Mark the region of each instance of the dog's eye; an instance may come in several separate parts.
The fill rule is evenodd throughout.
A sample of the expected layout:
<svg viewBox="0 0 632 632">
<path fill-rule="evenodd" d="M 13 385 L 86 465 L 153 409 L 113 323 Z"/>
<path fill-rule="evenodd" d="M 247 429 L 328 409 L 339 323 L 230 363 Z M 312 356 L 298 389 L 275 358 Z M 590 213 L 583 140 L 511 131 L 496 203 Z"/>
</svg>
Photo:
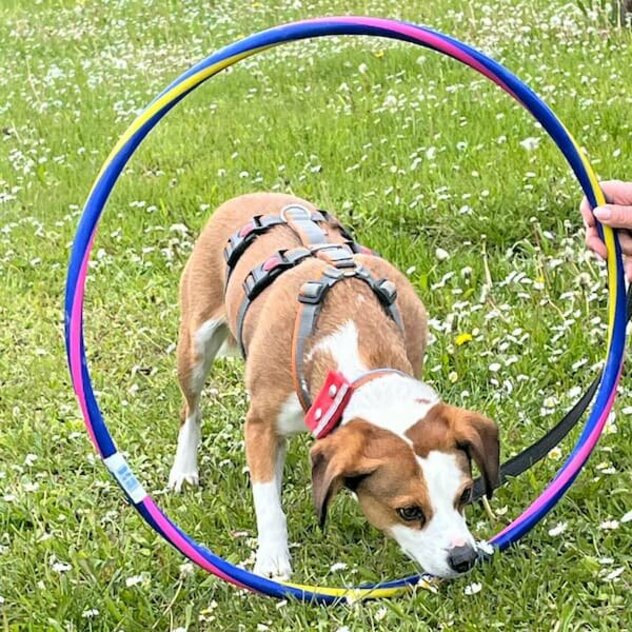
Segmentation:
<svg viewBox="0 0 632 632">
<path fill-rule="evenodd" d="M 467 487 L 462 493 L 459 499 L 459 507 L 462 507 L 470 502 L 471 502 L 472 496 L 472 487 Z"/>
<path fill-rule="evenodd" d="M 414 521 L 423 523 L 425 521 L 425 517 L 423 512 L 421 508 L 417 506 L 410 506 L 397 509 L 398 515 L 404 520 L 410 522 Z"/>
</svg>

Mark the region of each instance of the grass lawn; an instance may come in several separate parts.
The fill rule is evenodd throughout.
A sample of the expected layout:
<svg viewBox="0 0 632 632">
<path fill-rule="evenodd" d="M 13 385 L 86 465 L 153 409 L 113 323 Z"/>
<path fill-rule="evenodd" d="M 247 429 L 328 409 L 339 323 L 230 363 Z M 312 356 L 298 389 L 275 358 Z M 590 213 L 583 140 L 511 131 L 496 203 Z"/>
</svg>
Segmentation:
<svg viewBox="0 0 632 632">
<path fill-rule="evenodd" d="M 330 609 L 268 599 L 240 592 L 192 567 L 143 524 L 93 453 L 69 384 L 62 342 L 62 299 L 69 248 L 83 203 L 99 167 L 137 110 L 193 62 L 242 36 L 285 21 L 327 14 L 356 13 L 398 18 L 428 24 L 483 49 L 510 68 L 546 99 L 588 152 L 601 177 L 632 179 L 632 36 L 604 18 L 561 0 L 415 3 L 390 0 L 283 0 L 279 2 L 119 0 L 2 0 L 0 11 L 0 624 L 5 630 L 325 630 L 631 630 L 630 597 L 632 585 L 632 395 L 630 376 L 624 376 L 615 415 L 585 471 L 552 514 L 512 550 L 433 593 L 421 591 L 389 602 L 360 603 Z M 230 196 L 257 190 L 283 190 L 310 198 L 354 227 L 360 241 L 380 251 L 410 275 L 432 318 L 426 377 L 450 403 L 482 410 L 500 423 L 505 458 L 544 433 L 588 386 L 605 354 L 605 269 L 583 248 L 578 186 L 552 142 L 510 98 L 471 70 L 417 47 L 364 38 L 336 38 L 280 47 L 245 62 L 202 87 L 167 118 L 138 151 L 109 202 L 99 232 L 88 285 L 86 333 L 90 365 L 102 409 L 115 438 L 147 489 L 189 533 L 233 562 L 253 566 L 254 523 L 243 450 L 242 423 L 246 408 L 241 361 L 219 361 L 205 390 L 201 487 L 178 496 L 164 490 L 175 447 L 180 399 L 175 374 L 178 278 L 195 238 L 212 209 Z M 327 533 L 318 530 L 309 494 L 308 438 L 296 439 L 289 453 L 285 496 L 296 581 L 345 585 L 415 572 L 396 546 L 369 527 L 348 496 L 335 500 Z M 468 517 L 481 539 L 495 533 L 540 492 L 572 443 L 566 443 L 543 463 L 499 491 L 492 504 L 499 517 L 494 525 L 477 506 Z"/>
</svg>

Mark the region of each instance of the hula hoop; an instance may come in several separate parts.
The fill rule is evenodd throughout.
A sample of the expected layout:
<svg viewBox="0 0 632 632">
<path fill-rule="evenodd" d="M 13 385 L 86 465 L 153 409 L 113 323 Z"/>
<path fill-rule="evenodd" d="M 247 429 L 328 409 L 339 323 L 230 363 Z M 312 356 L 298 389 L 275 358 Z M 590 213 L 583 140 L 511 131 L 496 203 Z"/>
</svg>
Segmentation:
<svg viewBox="0 0 632 632">
<path fill-rule="evenodd" d="M 405 41 L 440 52 L 474 69 L 497 84 L 527 109 L 549 134 L 567 160 L 592 207 L 605 204 L 605 199 L 591 166 L 570 134 L 545 103 L 521 81 L 501 65 L 475 49 L 447 36 L 422 26 L 384 19 L 348 16 L 320 18 L 284 25 L 249 36 L 215 53 L 185 72 L 147 106 L 122 136 L 103 165 L 85 205 L 72 248 L 67 280 L 65 304 L 65 327 L 66 349 L 72 382 L 90 438 L 99 454 L 136 509 L 150 526 L 173 546 L 201 568 L 241 588 L 271 596 L 327 604 L 364 598 L 390 597 L 417 586 L 430 586 L 431 575 L 415 575 L 392 581 L 349 588 L 338 588 L 281 583 L 255 575 L 226 561 L 191 538 L 164 514 L 145 491 L 116 447 L 103 418 L 92 387 L 83 338 L 83 304 L 88 265 L 99 219 L 116 181 L 139 144 L 163 117 L 180 101 L 202 83 L 226 68 L 250 56 L 286 42 L 335 35 L 367 35 Z M 554 478 L 535 501 L 489 542 L 501 551 L 525 534 L 549 512 L 575 480 L 601 435 L 614 401 L 621 372 L 625 342 L 626 309 L 624 277 L 620 249 L 613 230 L 608 227 L 599 227 L 608 250 L 608 306 L 609 322 L 606 360 L 595 402 L 577 444 Z"/>
</svg>

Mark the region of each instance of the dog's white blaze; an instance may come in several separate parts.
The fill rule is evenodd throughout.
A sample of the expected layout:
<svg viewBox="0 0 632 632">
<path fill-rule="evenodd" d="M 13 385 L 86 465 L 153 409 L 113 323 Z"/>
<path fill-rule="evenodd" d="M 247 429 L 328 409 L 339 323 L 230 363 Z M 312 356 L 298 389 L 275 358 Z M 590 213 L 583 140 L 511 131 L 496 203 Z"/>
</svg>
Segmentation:
<svg viewBox="0 0 632 632">
<path fill-rule="evenodd" d="M 258 547 L 254 572 L 263 576 L 287 579 L 291 576 L 291 558 L 288 545 L 286 517 L 281 507 L 280 484 L 275 477 L 272 481 L 263 483 L 253 482 L 252 487 L 257 524 L 258 540 Z"/>
<path fill-rule="evenodd" d="M 448 559 L 449 550 L 455 546 L 466 544 L 476 547 L 475 541 L 468 529 L 464 517 L 455 507 L 456 494 L 463 483 L 464 475 L 458 465 L 455 455 L 437 451 L 431 451 L 426 458 L 417 457 L 423 473 L 434 515 L 421 530 L 398 524 L 391 528 L 391 534 L 400 545 L 405 553 L 421 565 L 427 572 L 443 577 L 449 577 L 457 574 L 449 566 Z"/>
<path fill-rule="evenodd" d="M 325 351 L 331 354 L 337 365 L 339 371 L 343 373 L 347 379 L 353 381 L 359 377 L 368 370 L 366 366 L 362 361 L 360 357 L 358 345 L 358 332 L 356 324 L 350 320 L 345 323 L 331 335 L 325 337 L 316 344 L 308 356 L 309 360 L 317 351 Z"/>
<path fill-rule="evenodd" d="M 170 473 L 168 487 L 179 492 L 185 483 L 195 487 L 199 481 L 197 458 L 197 453 L 201 435 L 200 429 L 199 412 L 196 410 L 193 414 L 189 416 L 181 427 L 179 432 L 175 459 Z"/>
<path fill-rule="evenodd" d="M 279 435 L 284 436 L 295 434 L 307 430 L 304 420 L 304 413 L 297 396 L 295 392 L 292 392 L 283 403 L 277 417 L 276 424 Z"/>
</svg>

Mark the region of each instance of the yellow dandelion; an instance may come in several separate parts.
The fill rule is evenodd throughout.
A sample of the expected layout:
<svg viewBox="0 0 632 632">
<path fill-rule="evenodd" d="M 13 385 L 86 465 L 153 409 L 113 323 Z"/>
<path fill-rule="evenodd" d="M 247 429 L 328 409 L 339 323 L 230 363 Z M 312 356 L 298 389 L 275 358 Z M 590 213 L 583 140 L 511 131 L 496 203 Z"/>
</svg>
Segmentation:
<svg viewBox="0 0 632 632">
<path fill-rule="evenodd" d="M 469 333 L 461 333 L 456 337 L 455 342 L 457 346 L 460 346 L 464 344 L 473 340 L 473 336 Z"/>
</svg>

